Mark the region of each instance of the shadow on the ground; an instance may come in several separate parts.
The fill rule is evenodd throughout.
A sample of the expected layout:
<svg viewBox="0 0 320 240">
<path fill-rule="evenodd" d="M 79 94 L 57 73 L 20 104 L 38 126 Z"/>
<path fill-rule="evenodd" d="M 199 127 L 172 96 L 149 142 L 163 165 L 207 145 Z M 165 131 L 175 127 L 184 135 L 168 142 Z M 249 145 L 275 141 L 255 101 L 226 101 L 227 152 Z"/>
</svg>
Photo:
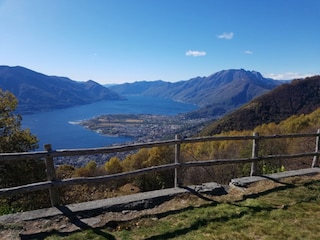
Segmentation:
<svg viewBox="0 0 320 240">
<path fill-rule="evenodd" d="M 266 180 L 270 180 L 282 184 L 282 186 L 275 187 L 262 192 L 244 195 L 242 199 L 234 202 L 235 203 L 227 203 L 237 207 L 242 207 L 246 210 L 243 210 L 238 213 L 233 213 L 225 216 L 208 218 L 206 219 L 200 219 L 192 223 L 189 227 L 180 229 L 162 234 L 153 236 L 146 239 L 151 240 L 170 239 L 175 238 L 179 236 L 182 236 L 190 232 L 195 231 L 210 224 L 214 222 L 221 223 L 225 223 L 231 220 L 238 219 L 248 214 L 255 214 L 264 211 L 270 212 L 270 211 L 278 209 L 277 207 L 265 206 L 242 206 L 237 203 L 244 201 L 248 199 L 253 199 L 270 194 L 274 192 L 286 190 L 295 188 L 299 186 L 308 186 L 315 183 L 320 181 L 314 181 L 302 184 L 294 184 L 282 182 L 276 179 L 271 178 L 266 176 Z M 215 205 L 218 203 L 211 203 L 207 205 L 203 205 L 199 208 L 204 208 Z M 169 214 L 164 214 L 167 215 Z"/>
<path fill-rule="evenodd" d="M 108 222 L 104 227 L 94 228 L 84 222 L 79 218 L 86 215 L 91 216 L 92 214 L 79 213 L 75 213 L 70 210 L 67 206 L 56 206 L 69 220 L 73 224 L 79 228 L 79 230 L 68 232 L 61 232 L 57 230 L 53 230 L 48 232 L 43 232 L 31 234 L 20 234 L 20 238 L 23 240 L 40 239 L 38 240 L 44 239 L 50 236 L 57 235 L 55 236 L 65 237 L 82 231 L 91 230 L 95 234 L 104 238 L 105 239 L 115 239 L 114 236 L 101 230 L 104 229 L 108 229 L 111 231 L 118 229 L 130 228 L 130 221 L 134 221 L 143 217 L 149 217 L 153 216 L 159 219 L 167 216 L 172 215 L 178 214 L 182 212 L 187 211 L 194 209 L 192 206 L 181 209 L 168 211 L 162 213 L 149 215 L 140 216 L 136 218 L 133 218 L 128 221 L 112 221 Z M 211 199 L 205 196 L 205 195 L 186 187 L 190 192 L 192 194 L 198 197 L 211 203 L 206 205 L 206 207 L 215 205 L 218 203 Z M 97 212 L 92 215 L 97 216 Z"/>
<path fill-rule="evenodd" d="M 242 201 L 248 199 L 253 199 L 270 194 L 274 192 L 280 191 L 284 190 L 298 187 L 300 185 L 291 184 L 293 183 L 288 183 L 266 176 L 261 176 L 267 180 L 274 181 L 272 182 L 278 183 L 283 185 L 275 187 L 272 188 L 261 192 L 248 194 L 244 195 L 242 199 L 237 201 L 234 202 L 237 202 Z"/>
<path fill-rule="evenodd" d="M 227 203 L 237 207 L 245 207 L 240 212 L 228 213 L 223 216 L 208 218 L 199 218 L 192 222 L 190 226 L 150 237 L 146 239 L 152 240 L 169 239 L 184 235 L 192 231 L 195 231 L 214 222 L 220 223 L 225 223 L 231 220 L 241 218 L 249 214 L 255 214 L 264 211 L 271 211 L 278 208 L 269 206 L 252 206 L 248 207 L 239 205 L 239 203 L 248 199 L 253 199 L 270 194 L 274 192 L 295 188 L 301 186 L 309 187 L 315 183 L 320 183 L 320 180 L 304 183 L 299 183 L 293 184 L 279 181 L 279 180 L 268 178 L 268 179 L 283 185 L 257 193 L 244 195 L 242 200 Z M 98 228 L 94 228 L 83 222 L 71 210 L 64 206 L 60 207 L 58 207 L 69 219 L 72 223 L 80 228 L 80 230 L 66 233 L 55 230 L 53 231 L 28 235 L 20 235 L 21 239 L 44 239 L 50 236 L 55 235 L 63 237 L 68 236 L 77 232 L 85 230 L 90 230 L 95 234 L 102 237 L 104 239 L 116 239 L 114 236 L 101 230 L 106 228 L 108 232 L 119 229 L 129 229 L 134 226 L 134 221 L 138 219 L 154 217 L 158 219 L 165 218 L 163 217 L 174 215 L 195 209 L 195 207 L 191 206 L 182 209 L 167 211 L 162 213 L 140 216 L 127 221 L 110 221 L 105 226 Z M 204 195 L 191 189 L 190 193 L 208 202 L 207 204 L 204 204 L 196 209 L 204 209 L 210 207 L 217 206 L 219 203 Z"/>
<path fill-rule="evenodd" d="M 98 228 L 94 228 L 90 226 L 84 222 L 73 213 L 68 207 L 64 206 L 58 206 L 57 208 L 69 219 L 71 223 L 80 228 L 80 230 L 77 230 L 73 232 L 67 232 L 69 233 L 64 232 L 60 232 L 56 230 L 55 230 L 48 232 L 44 232 L 26 235 L 22 234 L 20 234 L 20 238 L 23 240 L 28 240 L 35 239 L 40 240 L 53 235 L 61 236 L 62 237 L 67 236 L 74 233 L 85 230 L 92 230 L 92 232 L 104 238 L 104 239 L 108 239 L 112 240 L 116 238 L 110 234 L 107 233 L 102 231 Z"/>
</svg>

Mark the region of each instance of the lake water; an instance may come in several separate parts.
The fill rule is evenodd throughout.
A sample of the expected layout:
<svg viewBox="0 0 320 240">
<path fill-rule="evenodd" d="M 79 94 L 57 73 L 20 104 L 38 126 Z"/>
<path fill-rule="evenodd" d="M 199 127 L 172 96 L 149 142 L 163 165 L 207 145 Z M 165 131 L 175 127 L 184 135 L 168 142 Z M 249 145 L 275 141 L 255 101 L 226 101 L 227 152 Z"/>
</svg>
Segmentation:
<svg viewBox="0 0 320 240">
<path fill-rule="evenodd" d="M 43 150 L 43 145 L 48 143 L 52 144 L 52 149 L 87 148 L 109 146 L 113 144 L 130 142 L 132 139 L 125 137 L 111 137 L 103 136 L 97 133 L 84 128 L 81 126 L 73 123 L 82 120 L 105 114 L 151 114 L 174 115 L 180 113 L 188 112 L 197 109 L 197 106 L 192 105 L 161 98 L 141 96 L 126 96 L 128 100 L 124 101 L 103 101 L 71 108 L 57 110 L 35 114 L 23 115 L 22 126 L 24 128 L 29 128 L 32 134 L 36 135 L 39 139 L 39 150 Z"/>
</svg>

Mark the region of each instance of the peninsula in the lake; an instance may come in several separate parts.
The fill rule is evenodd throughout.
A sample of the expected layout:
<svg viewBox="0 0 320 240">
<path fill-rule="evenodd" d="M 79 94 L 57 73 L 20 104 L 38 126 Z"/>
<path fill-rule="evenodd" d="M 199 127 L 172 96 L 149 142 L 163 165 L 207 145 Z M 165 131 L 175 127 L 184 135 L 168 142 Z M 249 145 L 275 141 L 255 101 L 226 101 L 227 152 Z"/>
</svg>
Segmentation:
<svg viewBox="0 0 320 240">
<path fill-rule="evenodd" d="M 141 114 L 112 114 L 108 115 L 104 115 L 88 120 L 81 121 L 79 124 L 91 130 L 103 135 L 119 137 L 119 136 L 132 137 L 134 142 L 143 142 L 159 140 L 159 136 L 161 139 L 172 138 L 175 134 L 179 133 L 185 136 L 189 136 L 204 126 L 204 123 L 210 119 L 189 119 L 182 115 L 169 116 L 165 115 Z"/>
</svg>

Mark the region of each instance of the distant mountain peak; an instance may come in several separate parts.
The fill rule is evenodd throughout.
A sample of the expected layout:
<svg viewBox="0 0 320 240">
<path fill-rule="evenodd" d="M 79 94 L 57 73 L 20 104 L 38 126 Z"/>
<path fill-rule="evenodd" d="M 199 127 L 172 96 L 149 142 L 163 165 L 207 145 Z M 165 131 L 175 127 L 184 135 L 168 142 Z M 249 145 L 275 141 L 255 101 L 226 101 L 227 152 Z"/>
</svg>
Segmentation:
<svg viewBox="0 0 320 240">
<path fill-rule="evenodd" d="M 209 112 L 227 112 L 233 109 L 270 90 L 281 84 L 275 80 L 264 78 L 258 71 L 249 71 L 242 69 L 232 69 L 228 70 L 223 70 L 212 74 L 207 77 L 195 77 L 188 80 L 173 83 L 161 81 L 162 82 L 145 82 L 147 81 L 112 86 L 111 89 L 121 94 L 138 94 L 161 97 L 168 98 L 179 101 L 195 104 L 201 107 L 210 107 L 218 109 L 220 111 L 206 111 Z"/>
</svg>

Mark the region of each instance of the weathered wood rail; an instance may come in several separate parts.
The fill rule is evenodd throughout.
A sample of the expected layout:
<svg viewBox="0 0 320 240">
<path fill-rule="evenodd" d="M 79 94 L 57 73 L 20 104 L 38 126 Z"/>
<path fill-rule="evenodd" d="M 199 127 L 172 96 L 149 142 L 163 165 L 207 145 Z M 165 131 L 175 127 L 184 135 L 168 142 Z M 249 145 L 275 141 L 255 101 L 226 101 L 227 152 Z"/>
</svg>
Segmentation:
<svg viewBox="0 0 320 240">
<path fill-rule="evenodd" d="M 4 153 L 0 154 L 0 161 L 7 160 L 13 161 L 17 160 L 41 158 L 45 160 L 46 164 L 47 181 L 34 183 L 20 186 L 0 189 L 0 197 L 4 196 L 20 194 L 39 190 L 48 189 L 52 206 L 59 206 L 59 194 L 56 188 L 78 184 L 85 184 L 107 182 L 107 181 L 136 176 L 156 171 L 175 170 L 174 184 L 176 188 L 179 184 L 179 170 L 182 168 L 211 166 L 228 164 L 251 163 L 251 171 L 250 175 L 253 176 L 257 174 L 257 163 L 260 161 L 267 161 L 277 159 L 287 159 L 305 157 L 313 157 L 312 167 L 316 167 L 319 165 L 320 133 L 320 129 L 315 133 L 291 134 L 283 135 L 274 135 L 260 136 L 257 132 L 250 136 L 214 136 L 191 138 L 181 138 L 177 135 L 174 140 L 161 141 L 148 143 L 130 144 L 132 145 L 84 149 L 72 149 L 52 150 L 50 143 L 45 146 L 45 151 L 14 153 Z M 145 148 L 149 148 L 159 146 L 167 146 L 170 145 L 175 145 L 175 154 L 173 157 L 173 163 L 145 168 L 133 171 L 109 175 L 94 177 L 82 177 L 57 180 L 55 174 L 54 157 L 77 156 L 125 152 Z M 201 161 L 180 162 L 180 144 L 214 141 L 236 141 L 238 140 L 252 140 L 252 158 L 224 159 L 220 159 Z M 302 137 L 314 137 L 316 145 L 314 152 L 307 152 L 291 154 L 259 156 L 259 141 L 265 139 L 298 138 Z"/>
</svg>

